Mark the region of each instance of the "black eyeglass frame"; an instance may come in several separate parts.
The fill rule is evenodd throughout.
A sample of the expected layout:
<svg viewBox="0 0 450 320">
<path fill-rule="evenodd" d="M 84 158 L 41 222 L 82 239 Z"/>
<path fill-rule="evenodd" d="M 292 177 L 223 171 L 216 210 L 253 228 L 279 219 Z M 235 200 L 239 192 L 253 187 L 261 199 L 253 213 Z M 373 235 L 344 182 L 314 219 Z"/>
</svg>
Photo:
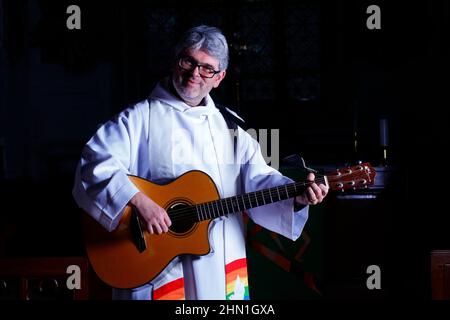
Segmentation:
<svg viewBox="0 0 450 320">
<path fill-rule="evenodd" d="M 197 68 L 199 68 L 199 73 L 201 77 L 206 78 L 213 78 L 216 74 L 220 73 L 221 70 L 215 70 L 210 67 L 210 65 L 206 64 L 201 64 L 191 57 L 187 56 L 183 56 L 185 57 L 180 57 L 178 60 L 178 66 L 183 70 L 191 72 Z M 188 59 L 192 64 L 192 68 L 188 69 L 184 68 L 182 65 L 182 61 Z M 203 75 L 200 70 L 201 67 L 204 67 L 208 69 L 213 72 L 210 76 Z"/>
</svg>

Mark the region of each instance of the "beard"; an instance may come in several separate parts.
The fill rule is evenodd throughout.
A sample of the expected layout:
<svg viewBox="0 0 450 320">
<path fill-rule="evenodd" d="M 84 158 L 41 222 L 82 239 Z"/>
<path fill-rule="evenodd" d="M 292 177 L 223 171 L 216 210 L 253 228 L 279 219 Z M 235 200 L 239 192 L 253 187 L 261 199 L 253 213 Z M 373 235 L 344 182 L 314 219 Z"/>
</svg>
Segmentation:
<svg viewBox="0 0 450 320">
<path fill-rule="evenodd" d="M 202 83 L 191 83 L 188 81 L 192 78 L 174 77 L 172 79 L 172 83 L 175 90 L 183 101 L 189 105 L 194 106 L 199 105 L 203 99 L 207 94 L 207 92 L 204 93 L 203 87 Z"/>
</svg>

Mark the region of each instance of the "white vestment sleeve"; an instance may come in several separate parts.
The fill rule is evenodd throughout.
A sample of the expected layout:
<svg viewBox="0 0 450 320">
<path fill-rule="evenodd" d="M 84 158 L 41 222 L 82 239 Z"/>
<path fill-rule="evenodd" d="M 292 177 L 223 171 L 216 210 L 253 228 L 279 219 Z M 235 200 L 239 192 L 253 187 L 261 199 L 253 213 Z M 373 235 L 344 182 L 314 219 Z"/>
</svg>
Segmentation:
<svg viewBox="0 0 450 320">
<path fill-rule="evenodd" d="M 257 141 L 252 138 L 248 133 L 240 130 L 240 141 L 239 145 L 241 149 L 241 173 L 244 192 L 250 192 L 295 182 L 293 180 L 282 175 L 278 171 L 267 165 L 261 153 L 260 147 Z M 308 218 L 309 205 L 294 213 L 294 199 L 287 199 L 271 204 L 262 206 L 248 210 L 249 215 L 253 221 L 267 229 L 282 235 L 292 240 L 298 239 Z"/>
<path fill-rule="evenodd" d="M 77 167 L 73 195 L 78 205 L 110 231 L 117 227 L 123 210 L 129 201 L 138 191 L 136 187 L 128 178 L 131 163 L 136 156 L 136 151 L 141 137 L 142 125 L 142 114 L 136 109 L 126 109 L 114 119 L 101 126 L 94 136 L 87 143 L 82 152 L 81 159 Z"/>
</svg>

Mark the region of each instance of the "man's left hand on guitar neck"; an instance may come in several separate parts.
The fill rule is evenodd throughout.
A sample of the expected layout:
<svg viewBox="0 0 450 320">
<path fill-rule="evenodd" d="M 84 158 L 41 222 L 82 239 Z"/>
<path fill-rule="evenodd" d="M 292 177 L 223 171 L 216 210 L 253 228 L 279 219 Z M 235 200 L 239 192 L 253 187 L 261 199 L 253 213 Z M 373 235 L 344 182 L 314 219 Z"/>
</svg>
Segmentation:
<svg viewBox="0 0 450 320">
<path fill-rule="evenodd" d="M 328 186 L 321 183 L 318 186 L 314 181 L 316 176 L 312 173 L 309 173 L 306 180 L 312 182 L 305 190 L 302 194 L 294 198 L 294 205 L 299 207 L 307 205 L 315 205 L 321 203 L 326 196 L 328 192 L 329 188 Z"/>
</svg>

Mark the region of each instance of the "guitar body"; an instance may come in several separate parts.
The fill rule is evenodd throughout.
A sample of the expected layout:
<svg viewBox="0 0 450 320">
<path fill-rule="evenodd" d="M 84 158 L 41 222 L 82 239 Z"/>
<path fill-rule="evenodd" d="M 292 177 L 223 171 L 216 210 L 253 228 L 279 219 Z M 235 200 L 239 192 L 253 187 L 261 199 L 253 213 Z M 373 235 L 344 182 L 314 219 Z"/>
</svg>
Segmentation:
<svg viewBox="0 0 450 320">
<path fill-rule="evenodd" d="M 208 254 L 210 250 L 208 231 L 211 220 L 190 223 L 177 221 L 171 217 L 173 223 L 168 232 L 160 235 L 151 235 L 146 231 L 142 232 L 147 246 L 141 253 L 133 240 L 130 224 L 132 217 L 132 207 L 126 206 L 118 226 L 114 231 L 109 232 L 90 216 L 84 213 L 85 242 L 88 257 L 94 270 L 99 277 L 110 286 L 117 288 L 132 288 L 140 286 L 155 278 L 175 257 L 185 254 L 204 255 Z M 130 180 L 144 193 L 167 211 L 219 199 L 217 188 L 211 178 L 206 174 L 200 171 L 191 171 L 184 174 L 169 184 L 163 185 L 156 184 L 144 179 L 129 175 Z"/>
</svg>

